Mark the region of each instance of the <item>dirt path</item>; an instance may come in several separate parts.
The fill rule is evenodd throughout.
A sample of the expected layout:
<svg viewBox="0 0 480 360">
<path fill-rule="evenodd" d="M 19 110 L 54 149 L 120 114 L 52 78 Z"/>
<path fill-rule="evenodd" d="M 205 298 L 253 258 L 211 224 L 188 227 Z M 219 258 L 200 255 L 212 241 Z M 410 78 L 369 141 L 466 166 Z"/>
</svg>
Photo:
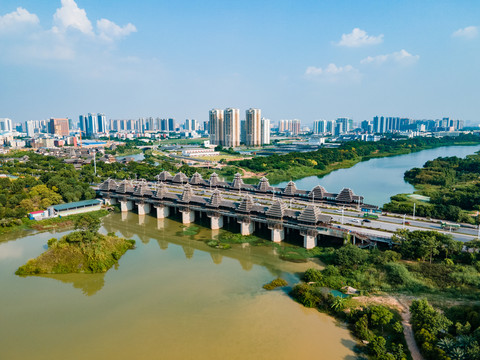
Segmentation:
<svg viewBox="0 0 480 360">
<path fill-rule="evenodd" d="M 411 315 L 409 310 L 409 306 L 404 303 L 405 301 L 404 299 L 396 298 L 400 306 L 401 312 L 403 329 L 405 338 L 413 360 L 423 360 L 422 356 L 419 349 L 414 337 L 413 330 L 410 321 Z"/>
<path fill-rule="evenodd" d="M 416 342 L 414 338 L 413 330 L 410 323 L 410 318 L 411 316 L 407 302 L 407 299 L 402 299 L 397 297 L 371 296 L 361 296 L 354 299 L 360 303 L 365 305 L 370 304 L 376 304 L 383 305 L 389 307 L 393 307 L 399 310 L 402 318 L 402 322 L 404 333 L 405 339 L 413 360 L 423 360 L 422 356 Z"/>
</svg>

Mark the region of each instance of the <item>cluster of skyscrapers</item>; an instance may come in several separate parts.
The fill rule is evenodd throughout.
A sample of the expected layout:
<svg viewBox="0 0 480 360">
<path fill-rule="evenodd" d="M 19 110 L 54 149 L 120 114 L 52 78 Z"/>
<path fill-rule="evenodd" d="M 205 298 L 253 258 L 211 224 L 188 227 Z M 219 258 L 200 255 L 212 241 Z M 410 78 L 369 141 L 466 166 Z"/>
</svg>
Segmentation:
<svg viewBox="0 0 480 360">
<path fill-rule="evenodd" d="M 353 120 L 349 118 L 338 118 L 335 120 L 318 120 L 314 121 L 313 126 L 313 130 L 314 134 L 324 134 L 329 133 L 333 135 L 339 135 L 344 134 L 354 129 Z"/>
<path fill-rule="evenodd" d="M 209 111 L 209 119 L 208 128 L 211 144 L 218 145 L 229 148 L 232 147 L 238 147 L 241 143 L 250 146 L 260 146 L 270 143 L 270 120 L 261 117 L 261 110 L 252 108 L 246 110 L 245 120 L 240 120 L 240 109 L 228 108 L 224 110 L 218 109 L 213 109 Z"/>
<path fill-rule="evenodd" d="M 288 132 L 293 135 L 298 135 L 301 131 L 301 124 L 300 120 L 296 119 L 292 119 L 294 120 L 280 120 L 279 123 L 278 128 L 278 132 L 283 133 Z"/>
<path fill-rule="evenodd" d="M 464 126 L 463 120 L 454 120 L 447 117 L 435 120 L 416 120 L 408 118 L 393 117 L 375 116 L 371 122 L 366 120 L 361 123 L 361 130 L 368 133 L 389 133 L 403 131 L 455 131 L 462 130 Z"/>
</svg>

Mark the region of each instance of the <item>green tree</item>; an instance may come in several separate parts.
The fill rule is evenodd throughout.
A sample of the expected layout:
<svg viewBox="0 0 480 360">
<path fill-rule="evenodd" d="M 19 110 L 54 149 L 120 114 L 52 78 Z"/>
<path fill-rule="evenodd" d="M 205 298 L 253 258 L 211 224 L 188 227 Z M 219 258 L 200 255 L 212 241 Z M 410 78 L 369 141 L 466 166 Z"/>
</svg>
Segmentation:
<svg viewBox="0 0 480 360">
<path fill-rule="evenodd" d="M 383 306 L 379 305 L 378 306 L 374 306 L 370 307 L 370 317 L 371 321 L 374 326 L 380 326 L 383 334 L 383 329 L 384 325 L 385 325 L 389 324 L 393 317 L 393 313 L 387 308 Z"/>
<path fill-rule="evenodd" d="M 75 229 L 80 230 L 85 232 L 96 233 L 97 233 L 100 227 L 101 223 L 100 219 L 92 216 L 89 214 L 81 214 L 75 221 Z"/>
</svg>

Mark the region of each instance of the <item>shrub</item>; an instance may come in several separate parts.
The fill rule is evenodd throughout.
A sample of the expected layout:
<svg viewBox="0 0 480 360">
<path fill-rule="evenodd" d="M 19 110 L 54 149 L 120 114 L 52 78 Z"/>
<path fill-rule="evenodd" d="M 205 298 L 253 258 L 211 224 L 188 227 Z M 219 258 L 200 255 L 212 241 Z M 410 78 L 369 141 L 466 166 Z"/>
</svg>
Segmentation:
<svg viewBox="0 0 480 360">
<path fill-rule="evenodd" d="M 263 285 L 263 288 L 267 290 L 272 290 L 278 287 L 283 287 L 288 285 L 287 281 L 283 280 L 285 279 L 278 278 L 273 280 L 270 283 Z"/>
<path fill-rule="evenodd" d="M 311 268 L 307 270 L 304 275 L 304 280 L 307 282 L 320 282 L 323 280 L 323 276 L 321 271 L 316 269 Z"/>
</svg>

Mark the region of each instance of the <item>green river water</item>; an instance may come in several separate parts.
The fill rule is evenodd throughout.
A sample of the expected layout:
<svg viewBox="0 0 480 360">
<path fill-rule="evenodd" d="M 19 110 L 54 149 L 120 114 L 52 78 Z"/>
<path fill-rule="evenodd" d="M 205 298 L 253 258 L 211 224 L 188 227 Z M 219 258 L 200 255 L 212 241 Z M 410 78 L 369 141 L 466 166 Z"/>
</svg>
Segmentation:
<svg viewBox="0 0 480 360">
<path fill-rule="evenodd" d="M 52 237 L 59 237 L 66 233 L 11 234 L 0 239 L 0 360 L 27 359 L 296 359 L 305 358 L 328 359 L 354 359 L 355 341 L 346 328 L 327 315 L 303 307 L 288 297 L 286 289 L 267 292 L 261 286 L 280 275 L 292 285 L 299 281 L 297 273 L 319 263 L 298 264 L 282 261 L 270 246 L 257 247 L 236 245 L 227 250 L 210 249 L 202 240 L 209 239 L 219 233 L 200 226 L 196 235 L 184 235 L 183 225 L 171 219 L 159 220 L 151 216 L 141 217 L 131 214 L 109 214 L 104 220 L 103 232 L 113 231 L 119 235 L 137 240 L 137 248 L 126 253 L 120 260 L 118 266 L 103 274 L 81 274 L 21 277 L 14 275 L 15 270 L 29 259 L 37 256 L 45 250 L 47 240 Z"/>
</svg>

